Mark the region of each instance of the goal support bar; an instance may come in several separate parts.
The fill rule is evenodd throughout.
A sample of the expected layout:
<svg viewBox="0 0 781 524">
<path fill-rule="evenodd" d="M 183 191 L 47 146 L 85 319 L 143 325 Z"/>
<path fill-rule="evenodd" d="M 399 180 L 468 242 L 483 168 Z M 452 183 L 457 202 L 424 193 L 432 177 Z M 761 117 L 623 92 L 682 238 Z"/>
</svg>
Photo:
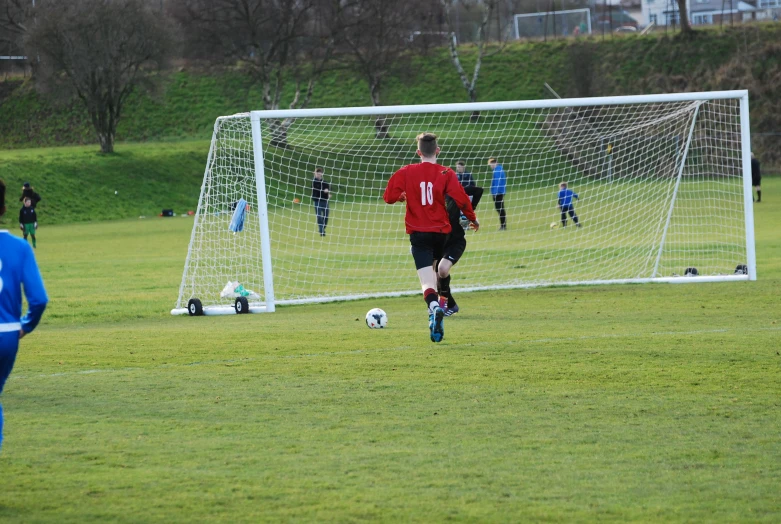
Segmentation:
<svg viewBox="0 0 781 524">
<path fill-rule="evenodd" d="M 687 138 L 687 141 L 682 156 L 669 208 L 659 247 L 658 252 L 653 271 L 652 277 L 658 277 L 658 270 L 664 248 L 665 242 L 669 228 L 682 178 L 690 145 L 691 143 L 699 109 L 699 104 L 694 113 Z"/>
</svg>

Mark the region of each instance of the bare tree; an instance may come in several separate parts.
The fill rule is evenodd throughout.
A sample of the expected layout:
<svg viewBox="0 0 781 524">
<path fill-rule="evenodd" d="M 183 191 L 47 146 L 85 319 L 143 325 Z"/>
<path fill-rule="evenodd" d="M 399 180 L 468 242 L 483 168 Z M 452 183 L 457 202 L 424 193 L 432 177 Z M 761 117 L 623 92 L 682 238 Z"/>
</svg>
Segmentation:
<svg viewBox="0 0 781 524">
<path fill-rule="evenodd" d="M 345 2 L 339 0 L 180 0 L 177 17 L 188 29 L 189 41 L 194 48 L 201 50 L 203 57 L 215 63 L 224 64 L 227 58 L 230 65 L 239 64 L 248 74 L 252 82 L 261 86 L 263 109 L 279 109 L 286 86 L 294 85 L 293 96 L 288 108 L 304 108 L 310 102 L 316 84 L 331 56 L 340 13 Z M 287 147 L 287 131 L 293 120 L 272 121 L 272 146 Z"/>
<path fill-rule="evenodd" d="M 36 73 L 36 83 L 43 91 L 52 91 L 61 86 L 73 91 L 85 106 L 97 135 L 102 153 L 113 153 L 117 128 L 126 100 L 136 89 L 152 89 L 157 78 L 156 71 L 163 67 L 171 47 L 170 28 L 157 12 L 151 11 L 144 0 L 50 0 L 40 3 L 34 10 L 35 22 L 28 28 L 26 48 L 41 58 Z"/>
<path fill-rule="evenodd" d="M 20 50 L 23 46 L 23 38 L 27 31 L 27 21 L 30 17 L 30 12 L 32 9 L 32 3 L 26 0 L 0 0 L 0 45 L 0 49 L 9 49 Z"/>
<path fill-rule="evenodd" d="M 350 5 L 342 14 L 342 25 L 344 29 L 341 41 L 341 57 L 347 60 L 346 64 L 364 78 L 368 85 L 370 98 L 374 106 L 381 106 L 383 83 L 387 77 L 397 75 L 403 68 L 414 40 L 415 18 L 418 6 L 414 0 L 362 0 Z M 378 116 L 375 122 L 376 134 L 377 138 L 389 138 L 389 129 L 383 116 Z"/>
<path fill-rule="evenodd" d="M 0 29 L 3 29 L 0 33 L 0 42 L 5 43 L 16 41 L 17 36 L 26 32 L 26 21 L 32 8 L 32 4 L 26 0 L 0 0 Z"/>
<path fill-rule="evenodd" d="M 450 32 L 449 46 L 451 61 L 456 69 L 467 94 L 469 102 L 477 102 L 477 83 L 483 59 L 486 55 L 485 41 L 488 37 L 487 30 L 491 16 L 496 6 L 497 0 L 486 0 L 482 1 L 470 0 L 459 2 L 466 8 L 475 8 L 480 10 L 480 19 L 476 37 L 477 53 L 475 63 L 470 80 L 460 60 L 452 14 L 454 9 L 461 7 L 455 4 L 455 0 L 440 0 L 445 12 L 446 22 Z"/>
</svg>

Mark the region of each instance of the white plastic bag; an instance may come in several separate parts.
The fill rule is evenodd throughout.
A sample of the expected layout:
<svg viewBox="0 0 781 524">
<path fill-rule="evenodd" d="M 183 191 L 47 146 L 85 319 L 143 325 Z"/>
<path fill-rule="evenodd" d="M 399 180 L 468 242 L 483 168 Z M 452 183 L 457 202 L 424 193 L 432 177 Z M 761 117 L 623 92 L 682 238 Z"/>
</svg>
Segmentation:
<svg viewBox="0 0 781 524">
<path fill-rule="evenodd" d="M 245 289 L 244 286 L 237 281 L 229 281 L 223 289 L 220 294 L 220 298 L 237 298 L 241 296 L 249 298 L 259 299 L 261 297 L 253 291 Z"/>
</svg>

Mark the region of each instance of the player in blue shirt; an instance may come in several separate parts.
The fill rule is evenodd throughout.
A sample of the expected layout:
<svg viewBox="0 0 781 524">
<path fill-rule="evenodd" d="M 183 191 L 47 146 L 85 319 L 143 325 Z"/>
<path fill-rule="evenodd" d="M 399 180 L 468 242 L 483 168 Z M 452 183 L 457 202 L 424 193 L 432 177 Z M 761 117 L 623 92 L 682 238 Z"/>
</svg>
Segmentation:
<svg viewBox="0 0 781 524">
<path fill-rule="evenodd" d="M 577 227 L 581 227 L 579 220 L 574 208 L 573 199 L 579 199 L 578 194 L 567 188 L 567 183 L 562 181 L 559 185 L 558 200 L 558 208 L 561 213 L 561 219 L 562 227 L 566 227 L 567 223 L 567 215 L 568 213 Z"/>
<path fill-rule="evenodd" d="M 39 322 L 48 301 L 39 270 L 31 248 L 27 242 L 10 234 L 8 230 L 0 230 L 0 393 L 1 393 L 14 365 L 20 339 L 34 330 Z M 6 186 L 0 179 L 0 217 L 5 213 Z M 21 319 L 22 305 L 22 286 L 29 306 L 27 314 Z M 3 414 L 0 404 L 0 448 L 2 444 Z"/>
<path fill-rule="evenodd" d="M 498 212 L 500 219 L 500 230 L 506 230 L 506 215 L 504 203 L 504 196 L 506 192 L 506 174 L 501 164 L 498 164 L 496 158 L 492 157 L 488 159 L 488 163 L 493 171 L 493 175 L 490 190 L 494 203 L 496 211 Z"/>
</svg>

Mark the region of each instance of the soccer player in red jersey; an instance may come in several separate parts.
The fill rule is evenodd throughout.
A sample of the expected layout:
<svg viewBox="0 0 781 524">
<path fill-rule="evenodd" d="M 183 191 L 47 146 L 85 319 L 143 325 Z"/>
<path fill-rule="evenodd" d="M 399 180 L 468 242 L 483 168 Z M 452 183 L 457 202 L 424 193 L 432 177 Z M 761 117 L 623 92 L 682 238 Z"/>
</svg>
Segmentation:
<svg viewBox="0 0 781 524">
<path fill-rule="evenodd" d="M 388 182 L 383 198 L 386 203 L 406 202 L 406 214 L 405 219 L 406 231 L 410 236 L 411 250 L 426 303 L 429 309 L 429 325 L 431 340 L 439 343 L 444 337 L 444 327 L 443 322 L 445 314 L 439 303 L 439 297 L 436 291 L 437 283 L 437 275 L 431 261 L 441 259 L 447 235 L 452 230 L 445 202 L 445 195 L 451 197 L 470 222 L 472 228 L 478 230 L 479 224 L 470 201 L 453 170 L 436 162 L 440 149 L 437 144 L 437 136 L 432 133 L 423 133 L 417 136 L 417 154 L 422 159 L 420 163 L 407 165 L 395 172 Z"/>
</svg>

